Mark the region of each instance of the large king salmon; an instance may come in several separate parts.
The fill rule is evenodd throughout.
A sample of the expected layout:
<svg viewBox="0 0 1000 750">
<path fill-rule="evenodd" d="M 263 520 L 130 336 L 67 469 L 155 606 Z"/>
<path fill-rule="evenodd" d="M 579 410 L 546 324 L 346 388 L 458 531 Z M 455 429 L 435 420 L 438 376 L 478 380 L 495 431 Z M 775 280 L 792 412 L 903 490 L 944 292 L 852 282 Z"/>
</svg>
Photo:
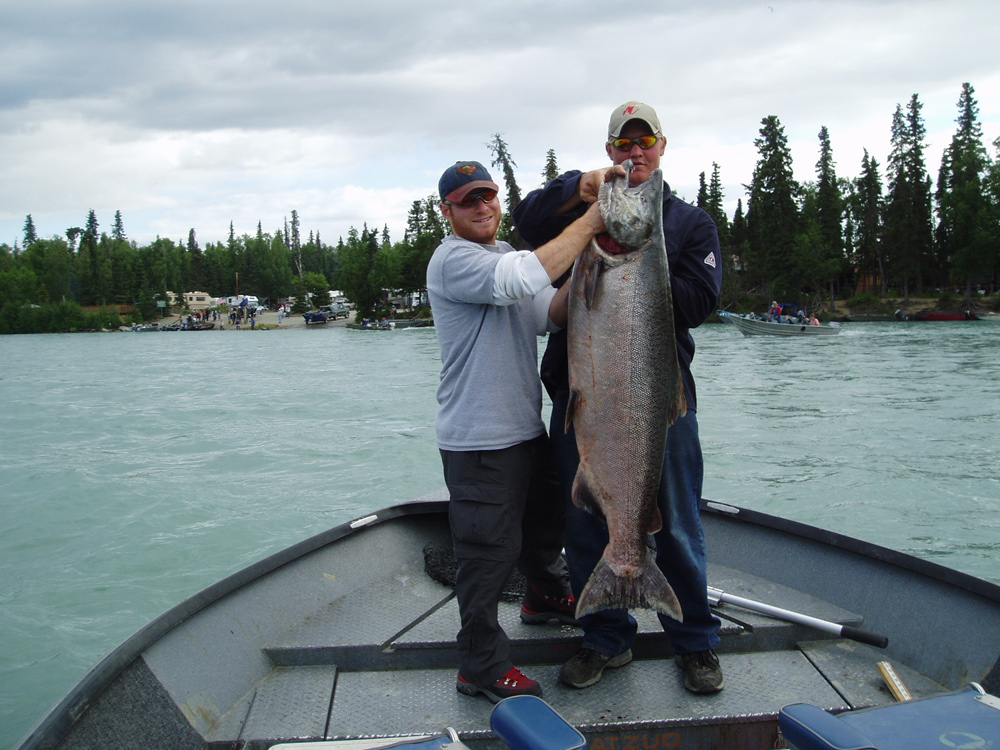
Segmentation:
<svg viewBox="0 0 1000 750">
<path fill-rule="evenodd" d="M 657 499 L 668 428 L 687 408 L 676 345 L 669 271 L 663 231 L 663 183 L 661 170 L 655 170 L 649 180 L 632 189 L 620 175 L 602 185 L 598 201 L 608 232 L 592 241 L 575 263 L 571 281 L 568 328 L 568 361 L 571 392 L 565 427 L 574 426 L 580 462 L 571 493 L 575 504 L 602 517 L 609 529 L 609 544 L 578 599 L 576 617 L 607 608 L 649 608 L 680 620 L 684 619 L 674 591 L 656 564 L 647 537 L 663 527 Z"/>
</svg>

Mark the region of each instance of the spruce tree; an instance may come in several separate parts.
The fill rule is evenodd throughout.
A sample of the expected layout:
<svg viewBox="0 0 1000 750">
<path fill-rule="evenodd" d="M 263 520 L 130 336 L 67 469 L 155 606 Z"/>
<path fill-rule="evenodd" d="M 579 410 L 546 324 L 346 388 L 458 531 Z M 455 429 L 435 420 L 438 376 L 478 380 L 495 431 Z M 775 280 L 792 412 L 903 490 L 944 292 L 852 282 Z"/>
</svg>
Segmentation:
<svg viewBox="0 0 1000 750">
<path fill-rule="evenodd" d="M 983 183 L 986 176 L 989 159 L 982 141 L 982 130 L 978 120 L 978 107 L 971 84 L 964 82 L 958 104 L 957 131 L 943 157 L 939 176 L 937 196 L 939 223 L 937 237 L 940 256 L 950 268 L 951 280 L 965 285 L 967 299 L 971 300 L 971 286 L 978 281 L 986 281 L 993 268 L 993 259 L 997 237 L 990 227 L 991 211 Z"/>
<path fill-rule="evenodd" d="M 708 188 L 706 180 L 705 172 L 701 172 L 699 176 L 699 188 L 696 200 L 696 204 L 699 208 L 706 209 L 709 201 L 709 197 Z"/>
<path fill-rule="evenodd" d="M 887 292 L 886 283 L 886 259 L 882 239 L 883 231 L 882 216 L 883 208 L 882 185 L 878 170 L 878 164 L 865 148 L 861 169 L 861 173 L 855 182 L 851 203 L 852 223 L 854 230 L 854 266 L 859 276 L 858 280 L 864 289 L 874 289 L 883 295 Z"/>
<path fill-rule="evenodd" d="M 992 249 L 989 253 L 988 260 L 991 268 L 990 273 L 990 293 L 998 290 L 997 275 L 1000 270 L 1000 136 L 992 142 L 997 154 L 990 163 L 987 169 L 987 176 L 984 184 L 984 188 L 988 199 L 988 226 L 993 238 Z"/>
<path fill-rule="evenodd" d="M 719 165 L 713 161 L 713 169 L 708 188 L 708 195 L 705 209 L 716 225 L 718 232 L 720 244 L 724 254 L 729 250 L 730 238 L 729 224 L 724 207 L 724 198 Z"/>
<path fill-rule="evenodd" d="M 560 175 L 554 149 L 549 149 L 546 155 L 546 162 L 542 173 L 543 179 L 543 185 Z"/>
<path fill-rule="evenodd" d="M 101 291 L 100 286 L 100 259 L 98 255 L 98 237 L 99 224 L 94 210 L 90 210 L 80 241 L 78 258 L 80 267 L 79 277 L 82 283 L 80 299 L 82 305 L 94 305 L 100 298 Z"/>
<path fill-rule="evenodd" d="M 31 214 L 28 214 L 26 218 L 23 230 L 24 241 L 23 244 L 23 249 L 26 250 L 38 240 L 36 229 Z"/>
<path fill-rule="evenodd" d="M 923 157 L 925 130 L 920 113 L 922 108 L 916 93 L 911 98 L 904 116 L 902 107 L 898 105 L 893 116 L 888 172 L 888 193 L 885 211 L 885 236 L 888 262 L 893 284 L 901 286 L 905 299 L 909 300 L 911 287 L 915 286 L 918 292 L 922 289 L 925 273 L 933 278 L 933 230 L 931 220 L 931 204 L 930 183 Z"/>
<path fill-rule="evenodd" d="M 759 137 L 755 141 L 760 157 L 755 167 L 751 183 L 748 187 L 749 197 L 747 220 L 749 245 L 744 267 L 751 285 L 771 291 L 768 296 L 799 291 L 789 287 L 788 271 L 795 251 L 800 219 L 796 199 L 801 190 L 793 175 L 792 158 L 783 127 L 775 115 L 763 118 Z"/>
<path fill-rule="evenodd" d="M 300 224 L 297 210 L 293 209 L 291 213 L 292 219 L 290 231 L 288 225 L 287 220 L 285 226 L 285 245 L 290 250 L 293 264 L 299 277 L 303 275 L 303 267 L 302 250 L 300 238 Z"/>
<path fill-rule="evenodd" d="M 506 209 L 502 218 L 497 238 L 507 241 L 517 249 L 526 249 L 526 244 L 521 238 L 513 224 L 512 213 L 515 207 L 520 203 L 521 197 L 514 173 L 514 167 L 517 166 L 509 152 L 508 146 L 498 132 L 493 137 L 488 146 L 494 158 L 490 164 L 494 167 L 500 167 L 503 172 L 506 191 Z"/>
<path fill-rule="evenodd" d="M 420 235 L 424 228 L 424 205 L 422 201 L 418 200 L 414 200 L 409 211 L 407 218 L 407 223 L 404 235 L 404 242 L 414 242 Z"/>
<path fill-rule="evenodd" d="M 820 242 L 818 253 L 822 277 L 829 286 L 831 301 L 835 298 L 836 285 L 840 277 L 846 270 L 843 235 L 844 203 L 836 173 L 829 133 L 826 126 L 822 126 L 818 136 L 820 144 L 820 156 L 816 166 L 817 178 L 816 199 L 817 222 Z"/>
<path fill-rule="evenodd" d="M 120 210 L 116 210 L 113 227 L 112 228 L 112 239 L 119 241 L 127 241 L 127 237 L 124 228 L 122 215 Z"/>
</svg>

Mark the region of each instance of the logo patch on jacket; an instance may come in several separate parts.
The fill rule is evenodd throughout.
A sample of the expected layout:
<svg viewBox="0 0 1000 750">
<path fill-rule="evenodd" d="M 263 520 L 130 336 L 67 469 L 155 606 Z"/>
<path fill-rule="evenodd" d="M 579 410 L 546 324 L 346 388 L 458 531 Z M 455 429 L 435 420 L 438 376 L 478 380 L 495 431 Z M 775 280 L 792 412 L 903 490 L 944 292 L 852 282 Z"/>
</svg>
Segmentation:
<svg viewBox="0 0 1000 750">
<path fill-rule="evenodd" d="M 714 252 L 708 254 L 704 260 L 705 265 L 712 267 L 713 269 L 716 268 L 716 260 Z"/>
</svg>

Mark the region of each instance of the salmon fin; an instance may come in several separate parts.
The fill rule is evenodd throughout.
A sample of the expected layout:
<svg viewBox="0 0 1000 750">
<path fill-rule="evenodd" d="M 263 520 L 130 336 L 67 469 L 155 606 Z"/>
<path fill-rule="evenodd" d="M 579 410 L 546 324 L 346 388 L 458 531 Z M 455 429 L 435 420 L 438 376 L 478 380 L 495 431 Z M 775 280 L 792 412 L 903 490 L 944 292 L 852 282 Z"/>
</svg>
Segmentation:
<svg viewBox="0 0 1000 750">
<path fill-rule="evenodd" d="M 567 406 L 564 423 L 564 434 L 568 434 L 573 422 L 577 405 L 579 401 L 579 390 L 571 390 Z"/>
<path fill-rule="evenodd" d="M 571 496 L 574 505 L 598 517 L 601 521 L 606 523 L 603 511 L 589 486 L 583 473 L 582 468 L 579 467 L 573 483 Z"/>
<path fill-rule="evenodd" d="M 647 534 L 655 534 L 663 528 L 663 522 L 661 513 L 659 507 L 654 507 L 654 511 L 650 519 L 649 526 L 647 530 Z"/>
<path fill-rule="evenodd" d="M 667 416 L 668 420 L 668 426 L 673 424 L 680 418 L 686 415 L 688 407 L 685 390 L 683 386 L 683 381 L 678 371 L 678 382 L 680 385 L 677 396 L 674 401 L 669 407 Z"/>
<path fill-rule="evenodd" d="M 597 287 L 603 265 L 601 258 L 595 256 L 585 269 L 586 273 L 584 289 L 584 296 L 586 309 L 590 311 L 593 307 L 594 301 L 597 291 Z"/>
<path fill-rule="evenodd" d="M 683 623 L 683 613 L 675 593 L 663 574 L 656 565 L 651 550 L 646 556 L 644 564 L 627 576 L 616 575 L 607 562 L 605 553 L 595 568 L 577 601 L 576 618 L 605 609 L 634 608 L 652 609 Z"/>
</svg>

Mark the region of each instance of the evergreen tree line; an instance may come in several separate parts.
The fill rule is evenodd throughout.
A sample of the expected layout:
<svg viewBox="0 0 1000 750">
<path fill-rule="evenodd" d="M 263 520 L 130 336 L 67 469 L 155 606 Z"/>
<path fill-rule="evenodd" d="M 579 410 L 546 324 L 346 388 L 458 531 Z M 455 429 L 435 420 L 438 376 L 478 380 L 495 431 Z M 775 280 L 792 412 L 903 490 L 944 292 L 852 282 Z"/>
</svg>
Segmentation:
<svg viewBox="0 0 1000 750">
<path fill-rule="evenodd" d="M 985 147 L 972 85 L 964 83 L 958 103 L 957 130 L 943 156 L 934 192 L 925 164 L 926 134 L 919 98 L 915 93 L 905 107 L 898 105 L 892 117 L 890 154 L 885 169 L 865 150 L 858 177 L 849 180 L 837 176 L 830 135 L 825 125 L 819 131 L 815 181 L 799 184 L 793 177 L 792 158 L 781 123 L 774 115 L 764 118 L 755 144 L 760 155 L 747 190 L 746 213 L 741 199 L 731 222 L 724 216 L 717 164 L 707 185 L 703 172 L 697 203 L 712 215 L 718 226 L 726 263 L 726 277 L 723 304 L 733 304 L 742 298 L 756 300 L 776 298 L 818 306 L 836 297 L 870 295 L 874 300 L 892 295 L 905 300 L 959 287 L 970 304 L 977 287 L 988 293 L 997 290 L 1000 267 L 1000 137 L 993 143 L 998 155 L 991 161 Z"/>
<path fill-rule="evenodd" d="M 923 295 L 926 291 L 960 286 L 971 299 L 975 286 L 995 291 L 1000 263 L 1000 137 L 993 144 L 999 153 L 991 160 L 984 144 L 973 87 L 965 83 L 958 102 L 957 131 L 943 156 L 934 190 L 924 160 L 926 131 L 917 94 L 893 112 L 889 161 L 883 169 L 866 150 L 856 179 L 838 178 L 830 134 L 825 126 L 820 129 L 815 181 L 800 184 L 794 179 L 791 153 L 779 118 L 765 116 L 755 143 L 759 157 L 746 192 L 746 207 L 741 198 L 731 219 L 726 215 L 719 164 L 713 163 L 710 179 L 702 172 L 696 201 L 718 225 L 726 273 L 722 307 L 777 297 L 817 307 L 834 298 L 869 293 L 875 297 Z M 127 238 L 121 212 L 116 212 L 110 233 L 101 232 L 95 212 L 90 210 L 84 227 L 68 227 L 64 237 L 39 238 L 30 213 L 25 220 L 23 246 L 0 245 L 0 333 L 108 327 L 116 322 L 117 311 L 85 312 L 83 308 L 124 304 L 137 306 L 136 320 L 152 318 L 167 292 L 204 291 L 213 296 L 247 293 L 274 301 L 289 296 L 322 300 L 330 288 L 343 290 L 361 317 L 379 315 L 386 303 L 385 289 L 412 293 L 424 288 L 427 261 L 448 230 L 434 195 L 412 202 L 402 240 L 392 243 L 387 229 L 353 228 L 332 247 L 311 230 L 303 242 L 297 210 L 280 230 L 237 236 L 231 223 L 228 241 L 200 246 L 192 227 L 185 242 L 161 238 L 141 246 Z M 509 219 L 522 194 L 513 172 L 516 165 L 502 136 L 494 133 L 488 146 L 505 183 L 505 212 L 499 236 L 517 247 L 525 247 Z M 554 151 L 548 150 L 541 183 L 560 174 Z"/>
</svg>

